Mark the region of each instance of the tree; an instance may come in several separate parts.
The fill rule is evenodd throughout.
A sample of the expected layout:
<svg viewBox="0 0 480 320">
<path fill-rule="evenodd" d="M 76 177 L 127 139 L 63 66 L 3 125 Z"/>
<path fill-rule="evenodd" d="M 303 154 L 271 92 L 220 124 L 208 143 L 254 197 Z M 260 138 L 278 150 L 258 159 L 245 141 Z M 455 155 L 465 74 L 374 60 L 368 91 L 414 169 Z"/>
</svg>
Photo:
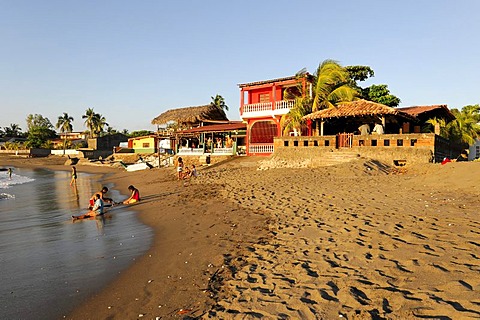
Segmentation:
<svg viewBox="0 0 480 320">
<path fill-rule="evenodd" d="M 349 73 L 337 62 L 333 60 L 324 60 L 319 66 L 314 76 L 314 86 L 312 111 L 314 112 L 323 109 L 335 107 L 338 103 L 354 100 L 358 93 L 350 84 L 350 80 Z"/>
<path fill-rule="evenodd" d="M 400 104 L 401 100 L 397 97 L 391 94 L 389 90 L 387 85 L 383 84 L 381 85 L 372 85 L 366 88 L 361 89 L 362 97 L 367 100 L 383 104 L 392 107 L 396 107 Z"/>
<path fill-rule="evenodd" d="M 283 135 L 287 135 L 291 130 L 301 135 L 303 130 L 306 127 L 305 120 L 302 118 L 306 115 L 312 112 L 312 101 L 311 97 L 303 92 L 303 87 L 301 81 L 306 75 L 307 72 L 305 68 L 296 73 L 296 77 L 299 83 L 294 87 L 290 87 L 285 90 L 283 98 L 285 100 L 293 100 L 294 104 L 287 114 L 283 115 L 280 120 L 280 124 L 282 128 Z"/>
<path fill-rule="evenodd" d="M 27 140 L 25 144 L 29 147 L 33 148 L 37 148 L 48 145 L 48 141 L 55 138 L 57 136 L 55 131 L 52 129 L 54 128 L 49 119 L 39 114 L 29 114 L 26 119 L 28 130 Z"/>
<path fill-rule="evenodd" d="M 211 96 L 212 101 L 209 105 L 214 106 L 223 111 L 225 111 L 224 112 L 229 110 L 229 108 L 226 104 L 224 98 L 220 95 L 217 94 L 215 97 Z"/>
<path fill-rule="evenodd" d="M 17 137 L 21 136 L 21 129 L 18 124 L 10 124 L 10 127 L 4 127 L 4 135 L 8 137 Z"/>
<path fill-rule="evenodd" d="M 426 123 L 428 126 L 427 130 L 432 131 L 437 124 L 440 128 L 440 136 L 458 143 L 473 144 L 480 136 L 480 106 L 478 105 L 468 105 L 463 107 L 462 110 L 452 109 L 451 111 L 455 116 L 455 120 L 448 123 L 443 119 L 436 119 L 438 118 L 429 119 Z"/>
<path fill-rule="evenodd" d="M 100 114 L 96 114 L 96 121 L 95 119 L 96 124 L 94 130 L 94 135 L 97 136 L 103 132 L 104 132 L 104 127 L 109 125 L 108 124 L 106 121 L 106 118 Z"/>
<path fill-rule="evenodd" d="M 396 107 L 400 104 L 401 100 L 397 97 L 391 94 L 389 90 L 387 85 L 383 84 L 379 85 L 374 84 L 366 88 L 362 88 L 358 83 L 364 81 L 369 78 L 374 76 L 374 71 L 368 66 L 347 66 L 345 68 L 349 74 L 350 80 L 350 85 L 355 88 L 358 92 L 359 97 L 366 100 L 375 102 L 383 104 L 392 107 Z"/>
<path fill-rule="evenodd" d="M 93 108 L 88 108 L 86 111 L 85 115 L 82 115 L 82 119 L 86 119 L 84 123 L 85 125 L 89 131 L 89 134 L 92 138 L 94 135 L 94 129 L 96 126 L 96 113 L 95 113 Z"/>
<path fill-rule="evenodd" d="M 282 116 L 280 120 L 280 124 L 283 129 L 283 134 L 285 135 L 292 131 L 297 132 L 300 136 L 306 125 L 303 117 L 312 112 L 312 108 L 311 99 L 308 97 L 296 97 L 294 100 L 294 107 L 290 109 L 288 113 Z"/>
<path fill-rule="evenodd" d="M 99 133 L 103 132 L 105 126 L 108 126 L 108 122 L 107 124 L 105 117 L 100 114 L 96 113 L 95 113 L 93 108 L 88 108 L 86 111 L 85 115 L 82 116 L 82 119 L 86 119 L 84 123 L 85 123 L 85 126 L 89 129 L 89 133 L 91 137 L 96 137 Z"/>
<path fill-rule="evenodd" d="M 475 143 L 475 141 L 480 135 L 480 127 L 479 123 L 480 119 L 480 107 L 477 103 L 477 105 L 468 105 L 463 107 L 461 111 L 457 109 L 452 109 L 451 112 L 455 115 L 456 119 L 447 124 L 448 138 L 451 140 L 462 143 L 471 144 Z"/>
<path fill-rule="evenodd" d="M 64 133 L 64 138 L 63 147 L 64 153 L 65 155 L 66 143 L 67 137 L 65 133 L 69 132 L 68 133 L 73 131 L 73 127 L 72 122 L 74 121 L 73 117 L 69 116 L 68 114 L 64 112 L 63 116 L 59 116 L 56 124 L 56 128 L 59 129 L 61 133 Z"/>
</svg>

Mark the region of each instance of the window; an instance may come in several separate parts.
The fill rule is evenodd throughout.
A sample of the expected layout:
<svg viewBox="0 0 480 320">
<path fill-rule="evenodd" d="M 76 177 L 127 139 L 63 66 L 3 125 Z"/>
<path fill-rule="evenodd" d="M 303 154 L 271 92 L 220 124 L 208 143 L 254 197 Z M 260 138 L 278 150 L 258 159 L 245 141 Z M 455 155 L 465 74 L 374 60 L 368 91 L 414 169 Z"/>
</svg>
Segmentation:
<svg viewBox="0 0 480 320">
<path fill-rule="evenodd" d="M 316 139 L 314 142 L 314 146 L 317 147 L 318 146 L 318 142 Z"/>
<path fill-rule="evenodd" d="M 415 146 L 415 145 L 417 141 L 417 139 L 413 139 L 411 140 L 410 141 L 410 146 Z"/>
<path fill-rule="evenodd" d="M 403 140 L 402 139 L 398 139 L 397 142 L 397 146 L 403 146 Z"/>
<path fill-rule="evenodd" d="M 141 147 L 145 148 L 149 148 L 150 147 L 150 143 L 143 143 L 143 146 Z"/>
<path fill-rule="evenodd" d="M 298 141 L 294 141 L 294 146 L 297 147 L 298 147 Z"/>
<path fill-rule="evenodd" d="M 270 94 L 268 93 L 264 93 L 266 94 L 259 94 L 259 102 L 262 103 L 266 103 L 270 102 Z"/>
<path fill-rule="evenodd" d="M 303 141 L 303 146 L 308 147 L 308 141 L 306 140 Z"/>
<path fill-rule="evenodd" d="M 391 140 L 388 139 L 384 140 L 384 146 L 390 146 L 390 141 Z"/>
<path fill-rule="evenodd" d="M 284 147 L 288 147 L 289 145 L 289 141 L 288 140 L 284 140 Z"/>
<path fill-rule="evenodd" d="M 377 140 L 371 140 L 371 146 L 376 147 L 377 145 Z"/>
<path fill-rule="evenodd" d="M 325 146 L 327 146 L 327 147 L 331 144 L 329 143 L 330 141 L 329 140 L 325 140 Z"/>
</svg>

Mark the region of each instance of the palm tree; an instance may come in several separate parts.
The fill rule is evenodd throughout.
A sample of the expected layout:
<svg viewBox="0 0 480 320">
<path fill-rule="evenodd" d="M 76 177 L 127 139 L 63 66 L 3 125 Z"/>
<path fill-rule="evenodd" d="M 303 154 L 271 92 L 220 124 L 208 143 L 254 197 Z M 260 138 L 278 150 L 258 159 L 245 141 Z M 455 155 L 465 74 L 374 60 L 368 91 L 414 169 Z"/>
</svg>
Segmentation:
<svg viewBox="0 0 480 320">
<path fill-rule="evenodd" d="M 108 123 L 106 122 L 106 118 L 100 114 L 95 114 L 95 121 L 94 134 L 97 135 L 103 132 L 105 126 L 108 126 Z"/>
<path fill-rule="evenodd" d="M 471 144 L 475 143 L 475 141 L 480 135 L 480 127 L 479 123 L 480 117 L 480 105 L 471 105 L 467 106 L 464 106 L 461 111 L 454 109 L 451 110 L 452 114 L 455 115 L 456 119 L 447 124 L 448 136 L 449 139 L 463 143 Z"/>
<path fill-rule="evenodd" d="M 295 97 L 294 102 L 294 107 L 290 109 L 288 113 L 282 116 L 280 120 L 280 124 L 283 129 L 283 134 L 286 135 L 291 131 L 297 132 L 300 136 L 303 130 L 301 129 L 305 128 L 305 121 L 303 117 L 308 114 L 312 111 L 311 103 L 311 99 L 308 97 Z"/>
<path fill-rule="evenodd" d="M 346 69 L 344 68 L 334 60 L 324 60 L 319 66 L 315 74 L 312 111 L 314 112 L 323 109 L 335 107 L 338 103 L 354 100 L 358 93 L 350 84 L 351 82 L 349 75 Z"/>
<path fill-rule="evenodd" d="M 89 134 L 92 138 L 94 135 L 94 129 L 96 126 L 96 113 L 95 113 L 93 108 L 88 108 L 86 111 L 85 115 L 82 115 L 82 119 L 86 119 L 84 123 L 85 125 L 89 131 Z"/>
<path fill-rule="evenodd" d="M 430 125 L 430 131 L 432 126 L 439 126 L 440 130 L 440 136 L 453 141 L 461 143 L 472 144 L 480 137 L 480 105 L 470 105 L 468 106 L 464 106 L 460 112 L 458 109 L 452 109 L 451 111 L 455 118 L 456 119 L 448 123 L 443 119 L 439 119 L 435 118 L 427 120 L 426 124 Z"/>
<path fill-rule="evenodd" d="M 10 137 L 17 137 L 19 136 L 22 129 L 20 128 L 18 124 L 10 124 L 10 127 L 4 127 L 4 132 L 5 136 Z"/>
<path fill-rule="evenodd" d="M 288 113 L 283 115 L 280 120 L 280 124 L 283 129 L 283 135 L 287 135 L 289 132 L 293 131 L 299 133 L 300 135 L 305 127 L 305 120 L 302 118 L 306 115 L 312 112 L 312 101 L 311 97 L 303 92 L 303 87 L 301 81 L 306 75 L 306 69 L 303 69 L 296 73 L 296 77 L 299 81 L 296 87 L 291 87 L 284 91 L 284 100 L 294 100 L 294 106 L 290 109 Z"/>
<path fill-rule="evenodd" d="M 209 105 L 214 106 L 221 110 L 226 111 L 230 110 L 229 109 L 229 108 L 226 104 L 224 98 L 220 95 L 217 94 L 215 97 L 211 96 L 212 101 Z"/>
<path fill-rule="evenodd" d="M 64 153 L 65 155 L 66 144 L 66 140 L 67 138 L 65 133 L 70 132 L 72 132 L 73 128 L 72 122 L 74 121 L 73 117 L 69 116 L 68 113 L 64 112 L 63 116 L 59 116 L 56 124 L 56 128 L 59 129 L 61 133 L 64 133 L 64 138 L 63 147 Z"/>
</svg>

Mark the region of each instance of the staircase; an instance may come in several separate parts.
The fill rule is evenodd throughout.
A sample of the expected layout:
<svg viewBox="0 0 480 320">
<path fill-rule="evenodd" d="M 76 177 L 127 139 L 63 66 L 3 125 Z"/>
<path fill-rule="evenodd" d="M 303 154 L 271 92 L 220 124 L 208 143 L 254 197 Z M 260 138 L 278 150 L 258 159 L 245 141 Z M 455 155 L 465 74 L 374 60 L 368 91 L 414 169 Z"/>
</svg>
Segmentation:
<svg viewBox="0 0 480 320">
<path fill-rule="evenodd" d="M 312 165 L 317 166 L 331 166 L 345 163 L 357 160 L 360 158 L 359 154 L 354 152 L 346 151 L 334 151 L 332 152 L 326 152 L 317 158 L 312 159 Z"/>
</svg>

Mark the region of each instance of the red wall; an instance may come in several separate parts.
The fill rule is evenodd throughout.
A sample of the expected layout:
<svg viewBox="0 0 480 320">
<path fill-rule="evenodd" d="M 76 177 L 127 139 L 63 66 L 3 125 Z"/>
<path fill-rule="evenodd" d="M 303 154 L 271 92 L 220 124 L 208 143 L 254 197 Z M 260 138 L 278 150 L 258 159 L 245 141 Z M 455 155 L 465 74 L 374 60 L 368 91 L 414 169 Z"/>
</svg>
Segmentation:
<svg viewBox="0 0 480 320">
<path fill-rule="evenodd" d="M 245 103 L 246 104 L 260 103 L 260 99 L 259 96 L 262 94 L 270 94 L 270 98 L 273 99 L 272 94 L 272 87 L 265 87 L 267 88 L 263 88 L 253 89 L 249 91 L 248 92 L 248 103 L 246 100 Z M 276 97 L 275 101 L 279 101 L 283 99 L 282 91 L 282 87 L 276 87 Z"/>
</svg>

